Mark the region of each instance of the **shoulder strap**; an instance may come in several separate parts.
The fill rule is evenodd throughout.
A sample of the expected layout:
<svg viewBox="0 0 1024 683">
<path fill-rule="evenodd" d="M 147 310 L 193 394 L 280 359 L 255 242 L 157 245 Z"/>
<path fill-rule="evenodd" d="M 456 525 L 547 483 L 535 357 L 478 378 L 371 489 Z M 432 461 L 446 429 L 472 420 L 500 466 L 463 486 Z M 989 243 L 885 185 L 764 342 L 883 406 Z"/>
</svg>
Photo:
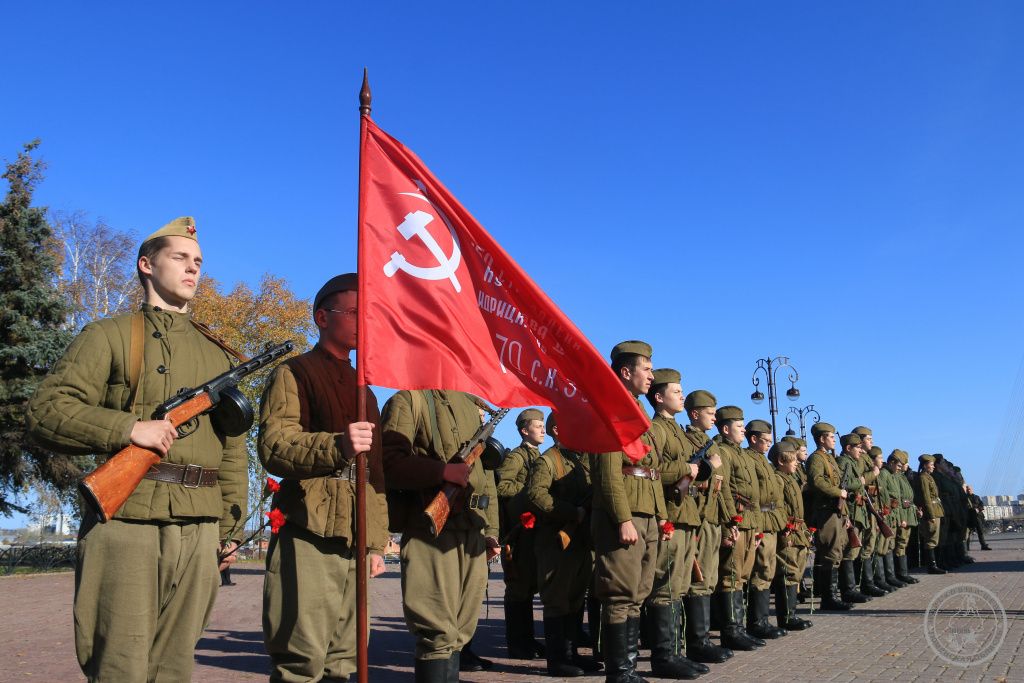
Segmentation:
<svg viewBox="0 0 1024 683">
<path fill-rule="evenodd" d="M 409 392 L 413 419 L 416 427 L 422 426 L 429 435 L 428 440 L 432 451 L 444 461 L 443 455 L 437 447 L 437 436 L 440 432 L 436 415 L 436 403 L 431 390 L 420 391 L 413 390 Z M 429 430 L 427 422 L 429 418 Z"/>
<path fill-rule="evenodd" d="M 129 387 L 128 412 L 134 413 L 139 391 L 139 387 L 144 356 L 144 335 L 145 317 L 143 312 L 139 310 L 132 315 L 130 326 L 129 355 L 129 368 L 128 383 Z"/>
<path fill-rule="evenodd" d="M 553 459 L 555 466 L 556 472 L 558 479 L 564 478 L 565 474 L 565 467 L 563 457 L 560 449 L 556 448 L 555 453 Z"/>
<path fill-rule="evenodd" d="M 206 325 L 196 320 L 190 316 L 189 320 L 193 327 L 209 340 L 241 363 L 245 363 L 250 359 L 237 351 L 227 344 L 223 339 L 218 336 Z"/>
</svg>

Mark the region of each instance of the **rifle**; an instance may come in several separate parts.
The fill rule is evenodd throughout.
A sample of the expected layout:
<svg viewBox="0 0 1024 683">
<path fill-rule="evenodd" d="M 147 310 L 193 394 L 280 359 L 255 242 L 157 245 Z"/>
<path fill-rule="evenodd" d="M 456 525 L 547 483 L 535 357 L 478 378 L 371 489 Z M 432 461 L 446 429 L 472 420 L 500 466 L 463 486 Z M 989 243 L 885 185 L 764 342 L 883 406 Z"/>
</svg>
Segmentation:
<svg viewBox="0 0 1024 683">
<path fill-rule="evenodd" d="M 884 520 L 874 507 L 869 496 L 865 496 L 867 510 L 875 519 L 883 536 L 887 538 L 893 537 L 894 533 L 892 529 Z"/>
<path fill-rule="evenodd" d="M 453 500 L 461 498 L 465 489 L 449 482 L 444 484 L 425 509 L 424 513 L 429 517 L 432 536 L 437 537 L 443 529 L 451 512 Z M 481 426 L 473 436 L 448 462 L 451 463 L 462 462 L 472 467 L 480 457 L 486 447 L 488 438 L 492 435 L 496 426 L 510 410 L 501 409 L 492 413 L 489 421 Z"/>
<path fill-rule="evenodd" d="M 849 548 L 858 548 L 862 547 L 862 542 L 856 530 L 855 524 L 851 521 L 849 528 L 847 528 L 848 544 Z M 849 512 L 847 506 L 847 499 L 837 498 L 839 512 L 841 516 L 849 517 Z M 841 481 L 842 488 L 847 491 L 849 497 L 850 490 L 845 479 L 845 471 L 844 477 Z"/>
<path fill-rule="evenodd" d="M 160 404 L 154 411 L 152 420 L 169 419 L 176 429 L 180 438 L 185 438 L 196 431 L 200 415 L 211 413 L 211 420 L 222 433 L 232 437 L 244 434 L 250 427 L 255 414 L 247 398 L 238 390 L 237 385 L 242 379 L 293 350 L 294 344 L 289 341 L 275 346 L 270 346 L 261 354 L 216 377 L 196 388 L 183 388 L 174 396 Z M 130 444 L 82 479 L 79 489 L 85 501 L 102 522 L 108 521 L 132 494 L 151 467 L 160 462 L 161 456 L 154 451 Z"/>
<path fill-rule="evenodd" d="M 573 520 L 566 523 L 558 532 L 559 539 L 563 550 L 566 549 L 571 542 L 571 534 L 578 526 L 581 521 Z M 592 497 L 592 489 L 575 507 L 587 509 L 587 505 Z M 590 515 L 588 510 L 587 515 Z M 587 518 L 585 514 L 584 519 Z"/>
<path fill-rule="evenodd" d="M 671 487 L 671 501 L 677 505 L 681 505 L 684 498 L 687 494 L 692 481 L 688 473 Z M 709 439 L 706 444 L 692 455 L 688 462 L 691 465 L 700 465 L 706 462 L 706 467 L 709 472 L 714 469 L 707 460 L 707 454 L 710 448 L 714 445 L 713 441 Z"/>
</svg>

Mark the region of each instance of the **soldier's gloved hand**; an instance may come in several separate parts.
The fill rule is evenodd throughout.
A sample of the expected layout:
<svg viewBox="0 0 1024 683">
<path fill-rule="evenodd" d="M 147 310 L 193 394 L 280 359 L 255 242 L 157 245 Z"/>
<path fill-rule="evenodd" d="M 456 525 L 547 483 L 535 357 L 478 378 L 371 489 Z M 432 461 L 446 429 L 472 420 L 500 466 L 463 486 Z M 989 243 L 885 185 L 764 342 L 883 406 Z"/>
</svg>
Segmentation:
<svg viewBox="0 0 1024 683">
<path fill-rule="evenodd" d="M 464 488 L 468 485 L 468 481 L 470 472 L 470 466 L 464 463 L 449 463 L 444 466 L 443 476 L 443 480 Z"/>
<path fill-rule="evenodd" d="M 364 453 L 370 450 L 372 442 L 374 424 L 367 422 L 355 422 L 349 424 L 344 437 L 341 442 L 343 454 L 347 459 L 359 453 Z"/>
<path fill-rule="evenodd" d="M 487 553 L 486 557 L 488 562 L 495 558 L 500 552 L 500 545 L 497 538 L 489 536 L 484 539 L 487 547 Z"/>
<path fill-rule="evenodd" d="M 165 457 L 174 441 L 178 436 L 177 431 L 169 419 L 140 421 L 133 425 L 130 438 L 132 444 L 158 453 L 161 457 Z"/>
<path fill-rule="evenodd" d="M 385 571 L 385 563 L 383 557 L 377 554 L 370 554 L 369 557 L 370 562 L 369 573 L 370 577 L 373 578 L 381 574 Z"/>
<path fill-rule="evenodd" d="M 619 524 L 619 540 L 620 544 L 628 546 L 634 545 L 640 539 L 631 519 Z"/>
</svg>

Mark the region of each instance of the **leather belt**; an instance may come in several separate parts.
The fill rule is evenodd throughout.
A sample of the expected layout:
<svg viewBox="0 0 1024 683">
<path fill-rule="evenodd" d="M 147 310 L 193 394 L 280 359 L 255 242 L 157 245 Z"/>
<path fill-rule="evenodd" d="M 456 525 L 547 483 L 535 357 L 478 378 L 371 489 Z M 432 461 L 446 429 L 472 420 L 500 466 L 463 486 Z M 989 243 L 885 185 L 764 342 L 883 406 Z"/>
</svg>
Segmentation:
<svg viewBox="0 0 1024 683">
<path fill-rule="evenodd" d="M 216 485 L 218 481 L 218 468 L 204 468 L 198 465 L 189 464 L 185 465 L 160 462 L 152 466 L 143 477 L 147 479 L 181 485 L 187 488 L 210 487 Z"/>
<path fill-rule="evenodd" d="M 653 481 L 661 479 L 659 470 L 651 468 L 625 466 L 621 470 L 623 475 L 652 480 Z"/>
<path fill-rule="evenodd" d="M 760 512 L 765 512 L 774 511 L 776 508 L 776 504 L 777 503 L 773 502 L 768 504 L 762 505 L 760 507 Z"/>
<path fill-rule="evenodd" d="M 489 506 L 489 495 L 485 494 L 472 494 L 469 499 L 467 505 L 468 509 L 486 510 Z"/>
<path fill-rule="evenodd" d="M 355 482 L 356 480 L 356 462 L 354 461 L 342 468 L 336 470 L 328 477 L 332 479 L 337 479 Z"/>
</svg>

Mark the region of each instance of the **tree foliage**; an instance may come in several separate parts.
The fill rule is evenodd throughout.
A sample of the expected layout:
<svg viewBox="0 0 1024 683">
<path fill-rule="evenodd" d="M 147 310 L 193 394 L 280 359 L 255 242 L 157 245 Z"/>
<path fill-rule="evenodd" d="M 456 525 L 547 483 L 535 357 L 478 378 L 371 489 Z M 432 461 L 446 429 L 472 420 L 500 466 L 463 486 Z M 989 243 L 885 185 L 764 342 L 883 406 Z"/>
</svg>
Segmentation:
<svg viewBox="0 0 1024 683">
<path fill-rule="evenodd" d="M 75 459 L 46 452 L 27 443 L 24 416 L 27 402 L 47 370 L 60 356 L 70 339 L 65 329 L 66 306 L 53 286 L 58 270 L 57 244 L 43 208 L 32 206 L 34 189 L 43 178 L 44 164 L 32 156 L 39 144 L 38 140 L 25 145 L 14 161 L 7 164 L 3 177 L 8 183 L 8 191 L 0 208 L 0 514 L 8 514 L 17 508 L 10 499 L 11 494 L 21 492 L 32 475 L 63 489 L 73 484 L 79 472 Z"/>
</svg>

